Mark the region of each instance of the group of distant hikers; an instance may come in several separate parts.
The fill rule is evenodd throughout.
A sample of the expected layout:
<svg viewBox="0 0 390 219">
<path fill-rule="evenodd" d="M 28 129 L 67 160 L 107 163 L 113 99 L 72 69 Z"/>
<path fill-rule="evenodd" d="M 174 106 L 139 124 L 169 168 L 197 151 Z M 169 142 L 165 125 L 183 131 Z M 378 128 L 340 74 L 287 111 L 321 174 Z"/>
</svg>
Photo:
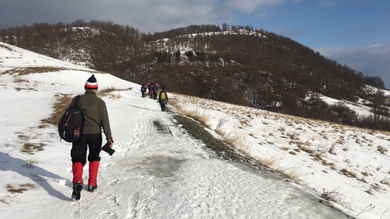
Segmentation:
<svg viewBox="0 0 390 219">
<path fill-rule="evenodd" d="M 161 111 L 165 111 L 167 103 L 168 103 L 168 97 L 165 86 L 162 86 L 161 90 L 158 83 L 150 82 L 147 83 L 143 84 L 141 87 L 141 91 L 142 97 L 145 97 L 149 95 L 149 97 L 156 100 L 158 95 L 158 101 L 161 107 Z"/>
</svg>

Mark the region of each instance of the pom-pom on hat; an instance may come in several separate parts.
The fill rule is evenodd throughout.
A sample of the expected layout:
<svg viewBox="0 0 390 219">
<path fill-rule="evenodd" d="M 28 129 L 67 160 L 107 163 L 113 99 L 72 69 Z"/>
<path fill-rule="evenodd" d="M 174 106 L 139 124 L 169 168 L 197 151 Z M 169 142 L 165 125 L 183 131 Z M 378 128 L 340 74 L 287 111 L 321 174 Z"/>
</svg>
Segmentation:
<svg viewBox="0 0 390 219">
<path fill-rule="evenodd" d="M 86 81 L 85 85 L 85 89 L 98 89 L 98 84 L 96 79 L 94 75 L 94 74 Z"/>
</svg>

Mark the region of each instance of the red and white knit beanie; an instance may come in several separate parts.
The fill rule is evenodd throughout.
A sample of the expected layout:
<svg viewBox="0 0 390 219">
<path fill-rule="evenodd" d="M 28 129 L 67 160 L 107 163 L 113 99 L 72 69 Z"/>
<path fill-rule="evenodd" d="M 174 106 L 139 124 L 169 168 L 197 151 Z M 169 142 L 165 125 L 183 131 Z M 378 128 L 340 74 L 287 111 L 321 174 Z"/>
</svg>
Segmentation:
<svg viewBox="0 0 390 219">
<path fill-rule="evenodd" d="M 96 79 L 94 75 L 93 75 L 86 81 L 85 85 L 85 89 L 90 89 L 95 90 L 93 89 L 98 89 L 98 84 Z"/>
</svg>

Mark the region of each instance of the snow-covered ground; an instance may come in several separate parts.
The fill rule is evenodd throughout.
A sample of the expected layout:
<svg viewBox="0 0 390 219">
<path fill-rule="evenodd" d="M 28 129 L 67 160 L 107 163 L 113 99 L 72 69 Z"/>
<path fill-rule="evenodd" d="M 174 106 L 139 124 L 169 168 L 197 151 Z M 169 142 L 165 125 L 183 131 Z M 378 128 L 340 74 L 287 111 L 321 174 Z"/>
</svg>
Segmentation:
<svg viewBox="0 0 390 219">
<path fill-rule="evenodd" d="M 103 152 L 98 182 L 98 188 L 93 194 L 83 190 L 81 201 L 71 202 L 71 178 L 70 144 L 59 140 L 56 127 L 44 125 L 43 119 L 49 118 L 58 94 L 82 94 L 84 84 L 93 71 L 88 69 L 49 58 L 8 45 L 0 43 L 0 93 L 3 104 L 0 108 L 0 169 L 1 173 L 0 192 L 0 218 L 311 218 L 346 218 L 342 212 L 357 218 L 390 218 L 390 184 L 389 133 L 358 129 L 324 122 L 292 117 L 255 109 L 170 93 L 169 112 L 161 112 L 155 100 L 140 97 L 140 85 L 122 80 L 111 75 L 94 72 L 99 84 L 99 90 L 110 88 L 118 89 L 103 97 L 108 107 L 116 151 L 112 157 Z M 211 133 L 233 143 L 238 150 L 253 157 L 290 180 L 284 180 L 278 175 L 241 164 L 220 159 L 201 142 L 190 136 L 172 117 L 176 111 L 203 121 Z M 25 66 L 32 71 L 43 71 L 52 67 L 50 72 L 17 75 Z M 321 195 L 340 211 L 320 203 Z M 88 178 L 88 165 L 84 169 L 84 178 Z M 22 152 L 27 148 L 30 153 Z"/>
</svg>

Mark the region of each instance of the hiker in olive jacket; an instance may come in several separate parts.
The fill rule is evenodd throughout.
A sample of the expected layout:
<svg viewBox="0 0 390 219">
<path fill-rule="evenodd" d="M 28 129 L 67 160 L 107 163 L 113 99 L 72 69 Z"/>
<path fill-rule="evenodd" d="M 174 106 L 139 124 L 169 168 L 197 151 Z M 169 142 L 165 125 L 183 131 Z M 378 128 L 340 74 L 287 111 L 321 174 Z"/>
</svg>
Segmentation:
<svg viewBox="0 0 390 219">
<path fill-rule="evenodd" d="M 111 148 L 114 142 L 112 137 L 108 113 L 105 102 L 100 98 L 96 96 L 98 85 L 95 77 L 93 74 L 85 84 L 85 94 L 81 95 L 77 106 L 80 107 L 84 117 L 84 123 L 80 140 L 72 144 L 71 155 L 72 161 L 73 183 L 73 193 L 77 193 L 80 194 L 83 184 L 83 168 L 86 163 L 87 153 L 87 147 L 89 151 L 88 155 L 89 168 L 88 191 L 93 192 L 97 187 L 97 179 L 99 164 L 101 159 L 99 155 L 101 151 L 102 143 L 102 128 L 108 144 Z M 72 104 L 75 101 L 73 97 Z"/>
</svg>

